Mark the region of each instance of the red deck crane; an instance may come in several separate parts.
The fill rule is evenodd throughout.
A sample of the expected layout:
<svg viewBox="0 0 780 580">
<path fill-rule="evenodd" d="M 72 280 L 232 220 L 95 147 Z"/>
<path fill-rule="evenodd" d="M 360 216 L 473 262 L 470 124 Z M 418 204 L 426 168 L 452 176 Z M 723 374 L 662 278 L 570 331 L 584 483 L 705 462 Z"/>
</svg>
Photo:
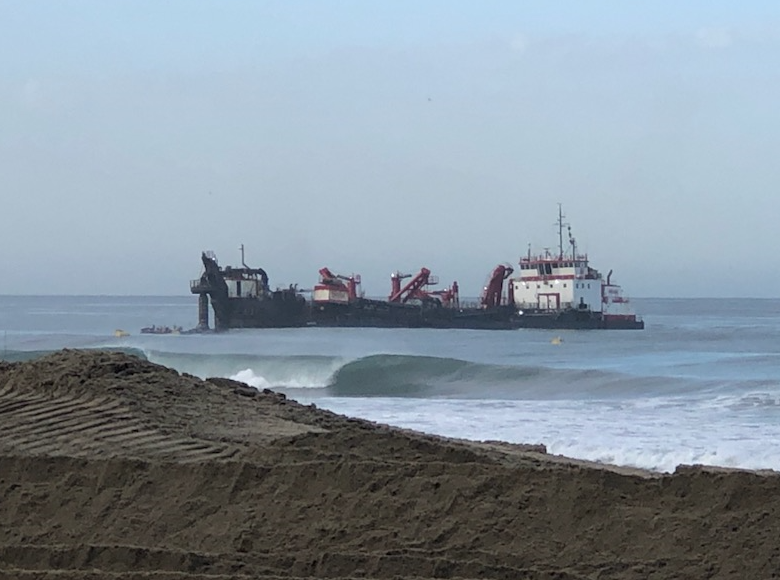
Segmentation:
<svg viewBox="0 0 780 580">
<path fill-rule="evenodd" d="M 391 275 L 391 292 L 388 301 L 398 303 L 405 303 L 412 299 L 418 299 L 424 301 L 436 301 L 445 306 L 459 306 L 458 283 L 454 281 L 451 287 L 437 290 L 427 290 L 426 286 L 438 284 L 438 277 L 432 276 L 430 270 L 423 267 L 402 289 L 401 284 L 401 279 L 410 278 L 411 274 L 402 274 L 398 272 Z"/>
<path fill-rule="evenodd" d="M 327 302 L 332 301 L 342 302 L 345 301 L 337 297 L 346 293 L 346 301 L 354 301 L 358 296 L 357 286 L 361 283 L 361 279 L 360 275 L 356 275 L 346 276 L 334 273 L 326 267 L 319 269 L 320 279 L 320 283 L 315 286 L 315 301 Z"/>
<path fill-rule="evenodd" d="M 498 265 L 493 271 L 487 284 L 484 288 L 481 298 L 481 304 L 486 308 L 491 308 L 501 305 L 502 299 L 503 283 L 514 271 L 512 267 L 508 265 Z"/>
<path fill-rule="evenodd" d="M 392 287 L 393 291 L 388 298 L 389 302 L 398 302 L 405 303 L 412 298 L 420 298 L 417 294 L 423 287 L 429 284 L 430 270 L 426 268 L 422 268 L 419 273 L 412 278 L 403 288 L 395 288 L 400 285 L 400 280 L 409 275 L 394 274 L 391 278 Z"/>
<path fill-rule="evenodd" d="M 425 291 L 421 290 L 420 292 L 424 294 L 426 298 L 439 299 L 443 306 L 459 308 L 459 289 L 457 281 L 454 281 L 450 287 L 441 290 Z"/>
<path fill-rule="evenodd" d="M 397 270 L 395 273 L 391 274 L 391 288 L 390 299 L 395 295 L 401 291 L 401 280 L 411 277 L 411 274 L 403 274 Z"/>
</svg>

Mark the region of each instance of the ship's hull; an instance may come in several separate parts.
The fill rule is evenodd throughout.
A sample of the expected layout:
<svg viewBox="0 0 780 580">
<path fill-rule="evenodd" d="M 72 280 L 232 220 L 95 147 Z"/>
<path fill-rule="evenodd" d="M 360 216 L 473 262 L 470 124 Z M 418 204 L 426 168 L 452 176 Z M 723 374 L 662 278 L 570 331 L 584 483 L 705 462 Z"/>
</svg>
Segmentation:
<svg viewBox="0 0 780 580">
<path fill-rule="evenodd" d="M 369 327 L 392 328 L 430 328 L 453 329 L 510 329 L 515 328 L 513 321 L 514 308 L 506 306 L 491 308 L 455 308 L 424 304 L 420 305 L 402 304 L 376 300 L 361 299 L 349 304 L 314 304 L 311 309 L 310 325 L 326 327 Z"/>
<path fill-rule="evenodd" d="M 236 298 L 212 299 L 215 315 L 215 330 L 225 330 L 233 328 L 279 328 L 305 326 L 308 320 L 308 306 L 302 297 L 280 292 L 261 298 Z"/>
<path fill-rule="evenodd" d="M 644 329 L 643 321 L 627 317 L 606 317 L 588 310 L 545 310 L 517 312 L 512 306 L 500 306 L 492 308 L 453 308 L 427 304 L 401 304 L 378 300 L 360 299 L 348 304 L 327 303 L 311 304 L 300 299 L 292 300 L 288 296 L 284 298 L 259 300 L 247 298 L 232 298 L 212 304 L 222 315 L 216 317 L 216 330 L 226 330 L 232 328 L 277 328 L 310 326 L 321 327 L 349 327 L 465 329 L 489 330 L 536 329 Z"/>
<path fill-rule="evenodd" d="M 560 329 L 602 329 L 625 330 L 640 330 L 644 328 L 644 322 L 633 317 L 614 317 L 604 316 L 600 313 L 587 310 L 566 309 L 562 310 L 546 310 L 522 311 L 513 318 L 515 328 Z"/>
</svg>

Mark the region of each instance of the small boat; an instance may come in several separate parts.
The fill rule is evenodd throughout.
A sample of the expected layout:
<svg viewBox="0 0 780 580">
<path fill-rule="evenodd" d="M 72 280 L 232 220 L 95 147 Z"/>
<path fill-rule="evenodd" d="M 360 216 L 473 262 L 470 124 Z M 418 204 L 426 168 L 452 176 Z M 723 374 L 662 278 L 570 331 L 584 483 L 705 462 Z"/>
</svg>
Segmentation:
<svg viewBox="0 0 780 580">
<path fill-rule="evenodd" d="M 160 334 L 164 335 L 171 334 L 179 334 L 183 331 L 181 326 L 175 326 L 171 327 L 167 326 L 156 326 L 154 325 L 150 327 L 145 327 L 141 329 L 141 334 Z"/>
</svg>

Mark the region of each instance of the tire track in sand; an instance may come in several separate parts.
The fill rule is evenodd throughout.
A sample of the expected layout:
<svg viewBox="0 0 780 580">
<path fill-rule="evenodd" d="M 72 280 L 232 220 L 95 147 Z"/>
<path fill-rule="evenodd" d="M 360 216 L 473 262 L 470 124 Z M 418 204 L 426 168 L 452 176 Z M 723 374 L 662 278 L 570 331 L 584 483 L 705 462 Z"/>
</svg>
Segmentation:
<svg viewBox="0 0 780 580">
<path fill-rule="evenodd" d="M 165 433 L 148 425 L 118 400 L 105 397 L 100 398 L 87 395 L 50 394 L 21 392 L 7 386 L 0 391 L 0 451 L 13 454 L 84 456 L 114 456 L 182 462 L 227 459 L 234 455 L 238 450 L 226 444 Z"/>
</svg>

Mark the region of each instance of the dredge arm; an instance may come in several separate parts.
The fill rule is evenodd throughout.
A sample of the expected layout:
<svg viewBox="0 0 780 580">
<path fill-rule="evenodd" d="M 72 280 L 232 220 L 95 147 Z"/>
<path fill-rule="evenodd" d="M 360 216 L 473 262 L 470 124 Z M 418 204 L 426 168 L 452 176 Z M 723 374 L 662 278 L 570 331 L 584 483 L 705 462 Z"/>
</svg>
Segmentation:
<svg viewBox="0 0 780 580">
<path fill-rule="evenodd" d="M 503 283 L 514 271 L 512 267 L 508 265 L 498 265 L 493 271 L 487 284 L 483 290 L 481 298 L 481 305 L 486 308 L 490 308 L 500 306 L 502 302 Z"/>
</svg>

